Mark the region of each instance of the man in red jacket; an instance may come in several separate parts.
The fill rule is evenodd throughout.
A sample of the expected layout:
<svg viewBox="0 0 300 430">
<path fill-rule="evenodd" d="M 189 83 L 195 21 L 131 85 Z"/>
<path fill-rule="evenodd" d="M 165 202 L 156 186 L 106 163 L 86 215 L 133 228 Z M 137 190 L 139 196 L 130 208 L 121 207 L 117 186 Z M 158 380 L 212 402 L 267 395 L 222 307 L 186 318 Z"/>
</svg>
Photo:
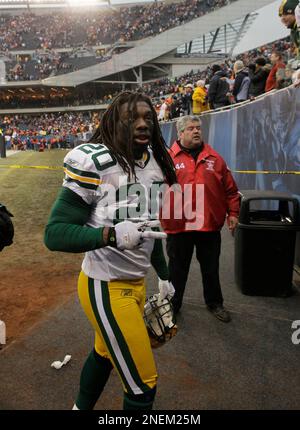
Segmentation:
<svg viewBox="0 0 300 430">
<path fill-rule="evenodd" d="M 285 69 L 286 66 L 283 62 L 282 58 L 282 54 L 278 51 L 273 51 L 270 58 L 272 66 L 273 66 L 268 76 L 266 83 L 265 92 L 268 92 L 274 89 L 277 89 L 277 81 L 276 74 L 279 69 Z"/>
<path fill-rule="evenodd" d="M 200 264 L 202 276 L 205 303 L 214 316 L 223 322 L 227 322 L 231 320 L 229 312 L 223 307 L 223 298 L 219 278 L 219 260 L 221 244 L 221 231 L 227 215 L 227 221 L 230 231 L 233 232 L 238 222 L 239 206 L 239 196 L 236 184 L 230 172 L 221 156 L 202 140 L 201 123 L 198 116 L 186 116 L 179 119 L 177 123 L 178 140 L 171 146 L 170 153 L 176 168 L 177 178 L 181 190 L 175 199 L 176 192 L 164 203 L 164 210 L 171 203 L 170 215 L 162 214 L 161 222 L 168 236 L 167 241 L 167 251 L 169 258 L 169 271 L 170 279 L 175 289 L 175 294 L 172 300 L 176 314 L 181 307 L 190 264 L 195 246 L 196 248 L 196 256 Z"/>
</svg>

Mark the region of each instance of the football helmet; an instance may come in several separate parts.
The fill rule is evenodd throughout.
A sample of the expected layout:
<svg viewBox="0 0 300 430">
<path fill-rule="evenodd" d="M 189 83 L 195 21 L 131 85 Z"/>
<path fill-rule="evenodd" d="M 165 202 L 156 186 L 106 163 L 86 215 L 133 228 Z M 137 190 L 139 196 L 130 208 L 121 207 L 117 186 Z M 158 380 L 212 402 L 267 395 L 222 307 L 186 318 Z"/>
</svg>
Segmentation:
<svg viewBox="0 0 300 430">
<path fill-rule="evenodd" d="M 176 323 L 172 305 L 169 299 L 167 298 L 160 300 L 159 293 L 153 295 L 147 299 L 144 308 L 144 320 L 149 334 L 151 345 L 154 349 L 164 344 L 176 335 L 178 329 Z"/>
</svg>

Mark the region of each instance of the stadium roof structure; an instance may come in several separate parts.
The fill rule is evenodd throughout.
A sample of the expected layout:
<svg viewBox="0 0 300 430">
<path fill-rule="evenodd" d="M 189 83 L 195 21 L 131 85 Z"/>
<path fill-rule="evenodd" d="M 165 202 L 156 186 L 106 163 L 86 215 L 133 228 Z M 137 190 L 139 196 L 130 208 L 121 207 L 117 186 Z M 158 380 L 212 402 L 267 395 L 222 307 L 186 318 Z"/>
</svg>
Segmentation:
<svg viewBox="0 0 300 430">
<path fill-rule="evenodd" d="M 42 80 L 43 85 L 56 86 L 71 86 L 75 87 L 89 81 L 95 81 L 99 82 L 99 78 L 103 82 L 118 80 L 118 75 L 121 83 L 129 80 L 122 77 L 122 73 L 132 70 L 138 85 L 151 80 L 150 76 L 145 79 L 145 69 L 150 67 L 156 71 L 160 68 L 162 69 L 162 77 L 167 75 L 166 62 L 161 60 L 169 53 L 176 52 L 178 47 L 187 44 L 203 35 L 211 35 L 210 45 L 206 53 L 210 54 L 214 50 L 219 49 L 217 43 L 221 43 L 218 37 L 223 26 L 231 40 L 230 49 L 228 54 L 230 54 L 242 35 L 246 28 L 253 20 L 256 15 L 250 16 L 262 7 L 274 2 L 271 0 L 237 0 L 227 5 L 213 11 L 205 15 L 195 19 L 183 25 L 165 31 L 154 37 L 143 40 L 133 48 L 123 53 L 113 56 L 112 59 L 97 65 L 93 66 L 63 75 L 50 77 Z M 169 65 L 172 63 L 172 58 L 170 57 Z M 223 33 L 224 44 L 225 46 L 225 38 Z M 165 63 L 162 68 L 160 63 Z"/>
<path fill-rule="evenodd" d="M 247 50 L 252 49 L 280 38 L 284 36 L 271 38 L 275 35 L 265 31 L 262 43 L 254 45 L 248 35 L 256 22 L 260 20 L 260 11 L 262 7 L 273 7 L 274 0 L 233 0 L 226 6 L 212 11 L 183 25 L 167 30 L 158 35 L 137 41 L 124 44 L 127 51 L 113 56 L 110 60 L 72 72 L 61 75 L 51 76 L 42 80 L 8 82 L 0 79 L 0 87 L 14 88 L 31 86 L 32 88 L 40 86 L 63 87 L 76 87 L 91 82 L 103 84 L 112 83 L 140 85 L 178 73 L 182 67 L 199 68 L 200 65 L 204 67 L 213 62 L 222 61 L 226 57 L 231 56 L 241 40 L 247 39 L 249 43 Z M 36 3 L 46 4 L 53 3 L 58 4 L 59 0 L 31 0 L 31 4 Z M 10 0 L 10 3 L 28 3 L 28 0 Z M 60 0 L 60 2 L 66 4 L 68 0 Z M 99 4 L 105 5 L 104 1 L 99 0 Z M 119 41 L 111 47 L 118 47 Z M 174 74 L 172 68 L 177 69 Z M 5 1 L 0 0 L 0 5 Z M 128 4 L 130 0 L 125 0 Z"/>
<path fill-rule="evenodd" d="M 257 18 L 258 14 L 254 12 L 255 13 L 249 13 L 233 22 L 223 25 L 215 30 L 205 34 L 200 38 L 194 39 L 194 40 L 179 47 L 177 51 L 180 54 L 187 54 L 191 55 L 196 54 L 222 54 L 231 56 L 237 44 L 244 36 Z"/>
</svg>

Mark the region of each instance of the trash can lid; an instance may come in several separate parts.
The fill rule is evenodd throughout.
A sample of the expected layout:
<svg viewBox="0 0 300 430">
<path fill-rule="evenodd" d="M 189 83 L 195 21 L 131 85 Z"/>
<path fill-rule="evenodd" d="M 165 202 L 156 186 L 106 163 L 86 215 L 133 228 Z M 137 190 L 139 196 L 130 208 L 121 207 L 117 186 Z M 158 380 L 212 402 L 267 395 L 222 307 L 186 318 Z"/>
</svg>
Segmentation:
<svg viewBox="0 0 300 430">
<path fill-rule="evenodd" d="M 241 199 L 241 203 L 239 219 L 239 225 L 259 225 L 280 226 L 286 228 L 298 226 L 299 230 L 300 222 L 300 215 L 299 200 L 288 193 L 285 193 L 268 190 L 267 191 L 261 190 L 246 190 L 244 191 L 240 191 Z M 254 208 L 249 204 L 255 201 L 270 201 L 278 202 L 278 210 L 269 210 Z"/>
<path fill-rule="evenodd" d="M 298 200 L 289 193 L 278 192 L 271 190 L 240 190 L 239 192 L 243 201 L 248 200 L 285 200 L 292 201 L 296 200 L 297 201 Z"/>
</svg>

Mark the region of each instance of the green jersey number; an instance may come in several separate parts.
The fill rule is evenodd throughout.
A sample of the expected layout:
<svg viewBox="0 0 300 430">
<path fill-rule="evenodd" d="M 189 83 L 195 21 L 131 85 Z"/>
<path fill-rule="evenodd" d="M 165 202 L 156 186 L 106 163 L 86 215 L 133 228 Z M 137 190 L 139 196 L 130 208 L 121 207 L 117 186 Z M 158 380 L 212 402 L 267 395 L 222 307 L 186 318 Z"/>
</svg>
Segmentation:
<svg viewBox="0 0 300 430">
<path fill-rule="evenodd" d="M 81 146 L 78 149 L 86 154 L 92 154 L 91 157 L 94 163 L 97 170 L 102 171 L 112 166 L 117 164 L 115 159 L 108 149 L 103 145 L 101 144 L 85 144 Z"/>
</svg>

